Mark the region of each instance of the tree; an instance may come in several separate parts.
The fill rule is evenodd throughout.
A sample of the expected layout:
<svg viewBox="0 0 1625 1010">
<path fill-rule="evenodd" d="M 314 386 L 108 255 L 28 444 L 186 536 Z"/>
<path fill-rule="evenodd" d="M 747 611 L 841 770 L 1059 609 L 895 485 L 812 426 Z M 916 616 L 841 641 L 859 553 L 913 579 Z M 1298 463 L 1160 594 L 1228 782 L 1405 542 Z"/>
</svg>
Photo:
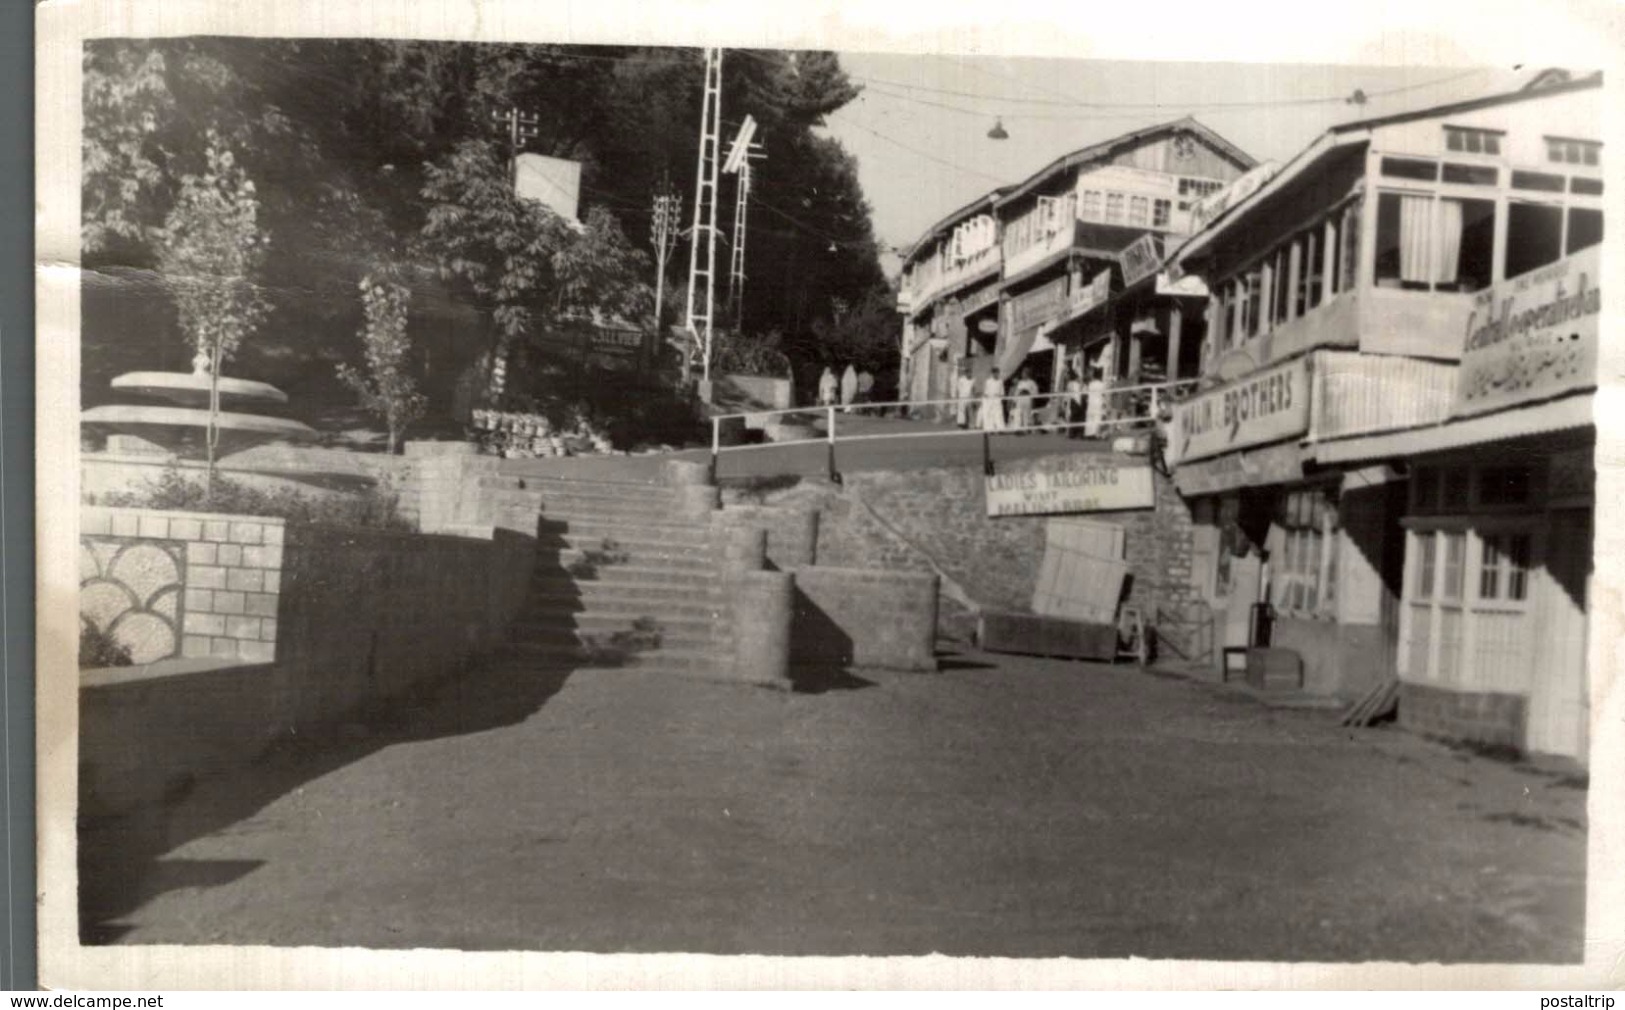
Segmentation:
<svg viewBox="0 0 1625 1010">
<path fill-rule="evenodd" d="M 392 271 L 384 270 L 364 276 L 360 284 L 366 319 L 360 333 L 364 351 L 365 372 L 345 363 L 338 367 L 339 378 L 357 393 L 363 408 L 385 420 L 388 435 L 387 452 L 394 455 L 401 435 L 409 425 L 423 415 L 427 404 L 408 368 L 411 344 L 407 331 L 408 310 L 411 294 L 410 289 L 398 281 Z"/>
<path fill-rule="evenodd" d="M 209 480 L 211 487 L 218 439 L 218 376 L 223 365 L 264 320 L 270 305 L 253 278 L 264 259 L 268 241 L 258 227 L 258 203 L 253 182 L 213 130 L 206 135 L 205 172 L 181 178 L 179 194 L 165 222 L 160 262 L 166 283 L 170 288 L 182 330 L 188 334 L 197 352 L 196 362 L 206 363 L 211 378 L 209 423 L 206 437 Z"/>
</svg>

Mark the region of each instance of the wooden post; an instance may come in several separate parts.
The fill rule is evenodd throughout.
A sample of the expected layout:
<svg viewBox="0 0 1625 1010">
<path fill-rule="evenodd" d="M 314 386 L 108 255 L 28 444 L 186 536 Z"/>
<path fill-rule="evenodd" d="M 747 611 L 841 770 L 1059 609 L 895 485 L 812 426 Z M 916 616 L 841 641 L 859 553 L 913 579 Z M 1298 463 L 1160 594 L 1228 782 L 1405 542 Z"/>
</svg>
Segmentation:
<svg viewBox="0 0 1625 1010">
<path fill-rule="evenodd" d="M 1172 382 L 1180 380 L 1180 363 L 1182 347 L 1182 307 L 1176 302 L 1169 311 L 1168 363 L 1167 380 Z"/>
</svg>

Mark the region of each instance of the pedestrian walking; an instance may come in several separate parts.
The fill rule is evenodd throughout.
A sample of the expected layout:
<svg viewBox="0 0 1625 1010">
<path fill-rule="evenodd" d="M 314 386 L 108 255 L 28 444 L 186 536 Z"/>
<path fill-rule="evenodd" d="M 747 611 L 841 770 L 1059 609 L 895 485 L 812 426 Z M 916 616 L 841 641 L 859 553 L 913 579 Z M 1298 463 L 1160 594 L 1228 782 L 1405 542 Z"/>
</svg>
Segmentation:
<svg viewBox="0 0 1625 1010">
<path fill-rule="evenodd" d="M 820 406 L 827 406 L 835 403 L 837 394 L 837 380 L 831 368 L 826 366 L 823 371 L 819 381 L 818 391 L 818 402 Z"/>
<path fill-rule="evenodd" d="M 853 366 L 849 364 L 842 376 L 840 384 L 840 400 L 844 408 L 849 409 L 855 398 L 858 384 L 857 375 Z"/>
<path fill-rule="evenodd" d="M 1014 405 L 1015 411 L 1014 425 L 1023 434 L 1034 425 L 1034 398 L 1040 391 L 1027 368 L 1021 368 L 1013 391 L 1016 398 Z"/>
<path fill-rule="evenodd" d="M 1006 421 L 1003 400 L 1005 393 L 1005 387 L 998 368 L 994 367 L 983 385 L 981 407 L 981 429 L 987 432 L 1002 431 L 1006 429 Z"/>
<path fill-rule="evenodd" d="M 975 406 L 974 399 L 976 394 L 974 381 L 971 375 L 968 363 L 961 363 L 955 386 L 955 413 L 957 426 L 961 429 L 967 429 L 972 423 Z"/>
<path fill-rule="evenodd" d="M 1084 431 L 1086 437 L 1092 438 L 1100 436 L 1104 418 L 1105 398 L 1105 382 L 1098 375 L 1089 380 L 1088 387 Z"/>
</svg>

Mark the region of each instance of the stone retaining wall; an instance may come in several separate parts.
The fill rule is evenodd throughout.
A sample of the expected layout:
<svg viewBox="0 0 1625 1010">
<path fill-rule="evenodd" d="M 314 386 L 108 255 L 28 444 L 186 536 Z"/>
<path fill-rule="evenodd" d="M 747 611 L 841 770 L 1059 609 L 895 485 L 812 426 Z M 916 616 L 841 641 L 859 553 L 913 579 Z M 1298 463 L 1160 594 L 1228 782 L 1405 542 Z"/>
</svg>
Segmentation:
<svg viewBox="0 0 1625 1010">
<path fill-rule="evenodd" d="M 793 666 L 817 665 L 935 672 L 938 577 L 919 573 L 813 566 L 794 568 L 795 606 L 791 635 L 790 661 Z"/>
</svg>

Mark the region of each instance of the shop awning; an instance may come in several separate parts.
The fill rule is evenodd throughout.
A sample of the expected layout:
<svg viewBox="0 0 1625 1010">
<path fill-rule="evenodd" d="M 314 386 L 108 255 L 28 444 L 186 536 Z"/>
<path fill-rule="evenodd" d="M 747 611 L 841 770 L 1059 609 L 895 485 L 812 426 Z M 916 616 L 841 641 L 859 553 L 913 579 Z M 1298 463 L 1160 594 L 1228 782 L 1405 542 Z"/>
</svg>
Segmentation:
<svg viewBox="0 0 1625 1010">
<path fill-rule="evenodd" d="M 1294 441 L 1233 453 L 1176 466 L 1173 481 L 1181 494 L 1190 497 L 1220 493 L 1246 487 L 1292 483 L 1302 479 L 1304 454 L 1298 442 Z"/>
<path fill-rule="evenodd" d="M 1007 378 L 1012 375 L 1033 349 L 1039 334 L 1040 326 L 1034 326 L 1015 333 L 997 358 L 1001 375 Z"/>
<path fill-rule="evenodd" d="M 1352 462 L 1404 457 L 1593 425 L 1593 395 L 1587 392 L 1535 405 L 1432 426 L 1385 434 L 1315 443 L 1306 449 L 1306 453 L 1321 464 Z"/>
</svg>

